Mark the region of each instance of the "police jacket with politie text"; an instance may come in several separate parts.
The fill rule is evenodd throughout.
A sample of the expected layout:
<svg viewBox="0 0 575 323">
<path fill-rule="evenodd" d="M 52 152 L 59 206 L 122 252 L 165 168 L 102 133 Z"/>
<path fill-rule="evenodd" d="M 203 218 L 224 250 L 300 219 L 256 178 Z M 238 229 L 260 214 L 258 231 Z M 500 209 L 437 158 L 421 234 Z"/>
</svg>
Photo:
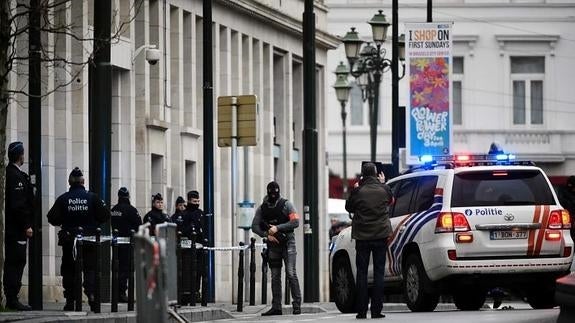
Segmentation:
<svg viewBox="0 0 575 323">
<path fill-rule="evenodd" d="M 151 236 L 155 235 L 155 226 L 162 223 L 166 222 L 170 222 L 170 220 L 168 216 L 161 210 L 155 208 L 151 208 L 153 209 L 147 213 L 144 217 L 143 222 L 146 223 L 150 223 L 149 231 Z"/>
<path fill-rule="evenodd" d="M 34 197 L 33 188 L 30 182 L 30 177 L 16 165 L 11 162 L 6 168 L 5 206 L 5 235 L 6 239 L 11 239 L 21 241 L 26 240 L 26 236 L 25 231 L 32 226 L 33 216 L 33 201 Z"/>
<path fill-rule="evenodd" d="M 278 232 L 286 234 L 288 238 L 293 237 L 293 232 L 299 225 L 299 218 L 292 203 L 285 199 L 281 198 L 272 203 L 268 201 L 268 197 L 266 195 L 261 206 L 257 209 L 252 224 L 252 231 L 262 237 L 266 237 L 269 226 L 273 225 L 277 227 Z"/>
<path fill-rule="evenodd" d="M 367 176 L 358 187 L 353 190 L 346 202 L 345 208 L 348 212 L 353 213 L 352 224 L 352 239 L 361 240 L 369 240 L 384 239 L 390 236 L 392 232 L 391 224 L 389 216 L 389 205 L 393 199 L 391 191 L 387 185 L 382 183 L 376 178 L 372 176 Z"/>
<path fill-rule="evenodd" d="M 131 230 L 137 232 L 138 228 L 142 223 L 142 220 L 136 208 L 131 205 L 128 198 L 120 197 L 117 204 L 112 208 L 111 213 L 111 224 L 113 230 L 118 230 L 118 235 L 122 237 L 126 237 L 131 236 Z"/>
<path fill-rule="evenodd" d="M 94 235 L 98 227 L 110 219 L 110 212 L 103 201 L 94 193 L 88 191 L 81 185 L 74 185 L 70 187 L 69 191 L 61 195 L 50 210 L 47 216 L 49 223 L 55 226 L 61 226 L 63 230 L 67 231 L 73 234 L 77 232 L 78 227 L 82 227 L 84 235 Z"/>
</svg>

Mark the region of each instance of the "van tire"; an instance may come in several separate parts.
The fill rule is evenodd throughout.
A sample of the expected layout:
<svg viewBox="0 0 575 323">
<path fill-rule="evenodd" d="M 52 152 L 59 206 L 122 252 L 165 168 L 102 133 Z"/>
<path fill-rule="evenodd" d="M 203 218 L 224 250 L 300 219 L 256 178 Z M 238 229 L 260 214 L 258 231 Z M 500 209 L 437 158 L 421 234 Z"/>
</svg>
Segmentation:
<svg viewBox="0 0 575 323">
<path fill-rule="evenodd" d="M 426 312 L 433 311 L 436 307 L 439 301 L 439 293 L 429 291 L 430 288 L 425 288 L 431 283 L 425 272 L 423 265 L 419 256 L 412 253 L 407 256 L 403 270 L 403 290 L 406 303 L 409 309 L 413 312 Z"/>
<path fill-rule="evenodd" d="M 339 311 L 343 313 L 356 313 L 356 301 L 355 282 L 348 257 L 343 256 L 335 258 L 332 276 L 332 283 L 334 295 L 333 296 L 334 301 Z"/>
</svg>

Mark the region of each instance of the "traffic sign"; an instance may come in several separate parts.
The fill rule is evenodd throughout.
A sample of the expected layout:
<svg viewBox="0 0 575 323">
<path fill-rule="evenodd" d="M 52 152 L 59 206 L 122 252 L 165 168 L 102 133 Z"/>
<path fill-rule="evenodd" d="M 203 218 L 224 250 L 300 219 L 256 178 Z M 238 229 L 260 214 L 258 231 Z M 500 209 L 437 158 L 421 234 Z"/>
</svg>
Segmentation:
<svg viewBox="0 0 575 323">
<path fill-rule="evenodd" d="M 232 147 L 234 119 L 234 108 L 236 113 L 235 121 L 237 146 L 256 146 L 258 141 L 257 131 L 257 127 L 258 104 L 256 95 L 242 95 L 238 96 L 222 96 L 218 97 L 218 147 Z"/>
</svg>

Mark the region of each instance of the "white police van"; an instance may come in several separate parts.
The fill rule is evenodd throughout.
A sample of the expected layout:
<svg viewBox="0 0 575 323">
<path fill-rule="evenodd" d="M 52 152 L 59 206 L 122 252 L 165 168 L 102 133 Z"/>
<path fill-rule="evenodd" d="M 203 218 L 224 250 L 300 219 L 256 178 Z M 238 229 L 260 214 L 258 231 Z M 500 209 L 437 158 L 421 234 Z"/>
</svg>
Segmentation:
<svg viewBox="0 0 575 323">
<path fill-rule="evenodd" d="M 385 271 L 386 288 L 400 287 L 408 307 L 413 311 L 434 311 L 441 295 L 452 295 L 456 307 L 462 310 L 477 310 L 483 306 L 488 291 L 496 287 L 505 289 L 526 299 L 533 308 L 550 308 L 554 306 L 555 279 L 569 273 L 573 257 L 573 241 L 569 233 L 570 223 L 569 213 L 561 207 L 549 180 L 543 171 L 529 162 L 515 161 L 511 154 L 472 156 L 445 156 L 438 160 L 428 161 L 420 168 L 388 181 L 396 199 L 390 210 L 393 232 L 387 253 Z M 347 313 L 355 311 L 355 242 L 351 237 L 351 227 L 335 237 L 330 256 L 330 276 L 334 300 L 339 310 Z M 373 276 L 371 261 L 368 276 L 371 285 Z"/>
</svg>

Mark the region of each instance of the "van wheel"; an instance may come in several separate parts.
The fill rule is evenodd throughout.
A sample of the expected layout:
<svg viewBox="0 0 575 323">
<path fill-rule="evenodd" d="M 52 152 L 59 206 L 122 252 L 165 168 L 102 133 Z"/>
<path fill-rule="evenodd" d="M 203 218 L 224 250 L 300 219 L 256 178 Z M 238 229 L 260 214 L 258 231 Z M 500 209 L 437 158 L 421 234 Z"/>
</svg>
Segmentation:
<svg viewBox="0 0 575 323">
<path fill-rule="evenodd" d="M 439 294 L 437 293 L 426 290 L 426 285 L 431 283 L 425 272 L 423 265 L 418 255 L 414 254 L 410 254 L 407 258 L 403 270 L 403 286 L 406 303 L 409 309 L 414 312 L 420 312 L 433 311 L 436 307 L 439 301 Z"/>
<path fill-rule="evenodd" d="M 486 298 L 486 292 L 482 289 L 474 291 L 472 287 L 464 291 L 457 291 L 454 295 L 454 301 L 455 305 L 459 310 L 466 311 L 475 311 L 480 309 L 484 305 Z"/>
<path fill-rule="evenodd" d="M 332 281 L 334 294 L 333 296 L 336 306 L 341 313 L 354 313 L 356 310 L 356 302 L 355 283 L 351 268 L 349 261 L 346 257 L 337 257 L 334 262 L 334 269 L 332 275 Z"/>
<path fill-rule="evenodd" d="M 533 309 L 550 309 L 556 306 L 555 299 L 555 283 L 548 283 L 546 284 L 541 284 L 529 291 L 527 294 L 526 300 Z"/>
</svg>

